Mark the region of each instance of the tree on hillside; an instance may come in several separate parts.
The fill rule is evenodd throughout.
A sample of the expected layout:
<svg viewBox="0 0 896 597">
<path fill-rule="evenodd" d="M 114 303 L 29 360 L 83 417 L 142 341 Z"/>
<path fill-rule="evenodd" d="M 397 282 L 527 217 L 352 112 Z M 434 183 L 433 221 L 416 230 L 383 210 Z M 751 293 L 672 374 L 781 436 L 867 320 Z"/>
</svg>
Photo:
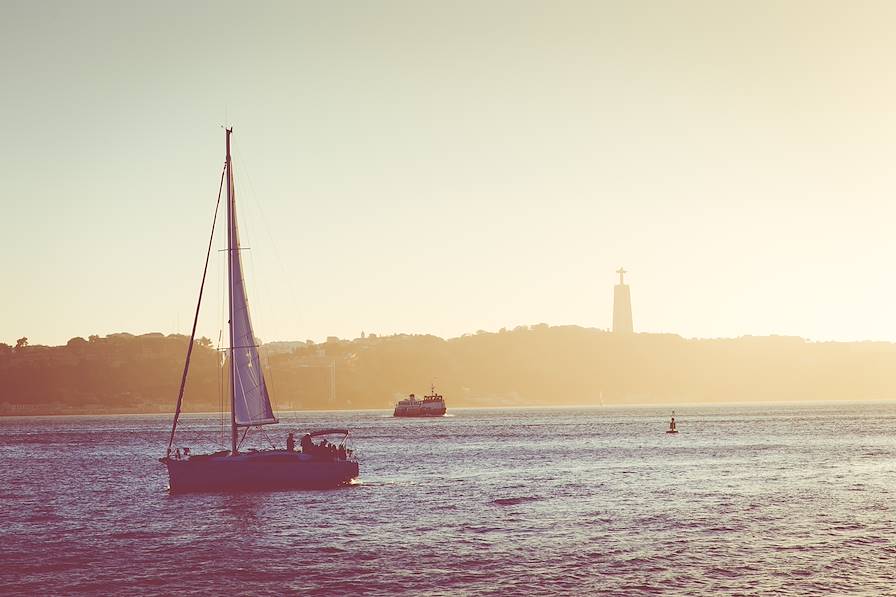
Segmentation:
<svg viewBox="0 0 896 597">
<path fill-rule="evenodd" d="M 88 343 L 84 338 L 80 337 L 74 337 L 69 340 L 66 345 L 69 348 L 78 348 L 82 347 Z"/>
<path fill-rule="evenodd" d="M 28 344 L 28 340 L 27 337 L 22 337 L 17 340 L 16 345 L 16 350 L 20 350 L 25 348 Z"/>
</svg>

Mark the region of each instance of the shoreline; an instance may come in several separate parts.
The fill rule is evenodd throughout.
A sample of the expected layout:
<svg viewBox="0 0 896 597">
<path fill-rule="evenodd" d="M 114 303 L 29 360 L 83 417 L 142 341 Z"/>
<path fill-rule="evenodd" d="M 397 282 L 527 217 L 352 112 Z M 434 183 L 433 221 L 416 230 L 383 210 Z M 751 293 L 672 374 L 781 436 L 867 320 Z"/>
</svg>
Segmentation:
<svg viewBox="0 0 896 597">
<path fill-rule="evenodd" d="M 709 401 L 612 403 L 602 405 L 590 403 L 544 404 L 529 405 L 521 404 L 503 404 L 450 407 L 449 414 L 453 411 L 500 410 L 551 410 L 584 409 L 604 410 L 672 408 L 676 409 L 700 407 L 742 407 L 771 405 L 834 404 L 891 404 L 896 402 L 895 398 L 864 398 L 846 399 L 840 398 L 801 400 Z M 173 410 L 139 411 L 122 409 L 110 411 L 106 410 L 100 411 L 91 409 L 82 411 L 18 413 L 0 413 L 0 419 L 16 419 L 60 417 L 97 417 L 150 416 L 169 417 L 173 415 Z M 281 415 L 294 413 L 391 412 L 392 406 L 381 408 L 354 408 L 277 410 Z M 220 415 L 220 411 L 183 411 L 181 415 L 196 415 L 215 416 Z M 434 417 L 438 420 L 443 417 Z"/>
</svg>

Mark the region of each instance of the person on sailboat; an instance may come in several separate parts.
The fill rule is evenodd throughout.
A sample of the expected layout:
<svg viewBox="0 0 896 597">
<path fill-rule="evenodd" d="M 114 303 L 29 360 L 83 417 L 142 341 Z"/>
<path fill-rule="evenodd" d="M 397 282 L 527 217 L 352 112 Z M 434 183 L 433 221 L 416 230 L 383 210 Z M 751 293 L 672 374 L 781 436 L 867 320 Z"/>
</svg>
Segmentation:
<svg viewBox="0 0 896 597">
<path fill-rule="evenodd" d="M 291 452 L 295 452 L 295 443 L 294 436 L 293 432 L 289 432 L 286 441 L 286 447 L 287 451 Z"/>
</svg>

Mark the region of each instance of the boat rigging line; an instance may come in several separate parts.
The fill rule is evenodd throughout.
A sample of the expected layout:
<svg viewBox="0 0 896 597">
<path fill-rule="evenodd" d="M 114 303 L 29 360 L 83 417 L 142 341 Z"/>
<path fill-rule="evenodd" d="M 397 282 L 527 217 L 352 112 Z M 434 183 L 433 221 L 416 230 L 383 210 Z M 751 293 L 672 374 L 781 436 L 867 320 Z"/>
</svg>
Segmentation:
<svg viewBox="0 0 896 597">
<path fill-rule="evenodd" d="M 181 411 L 184 392 L 189 369 L 190 361 L 194 345 L 196 331 L 205 282 L 213 242 L 217 219 L 223 187 L 225 173 L 227 172 L 227 165 L 225 162 L 221 177 L 212 226 L 199 292 L 195 313 L 182 376 L 169 442 L 166 451 L 166 457 L 170 456 L 179 417 Z"/>
</svg>

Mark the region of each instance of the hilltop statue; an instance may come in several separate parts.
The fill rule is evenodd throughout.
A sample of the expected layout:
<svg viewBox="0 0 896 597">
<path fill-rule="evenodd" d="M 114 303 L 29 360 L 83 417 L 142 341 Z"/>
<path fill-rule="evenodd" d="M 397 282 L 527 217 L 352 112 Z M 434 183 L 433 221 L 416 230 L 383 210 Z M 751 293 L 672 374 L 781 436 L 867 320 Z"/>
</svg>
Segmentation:
<svg viewBox="0 0 896 597">
<path fill-rule="evenodd" d="M 629 286 L 624 283 L 624 276 L 627 272 L 624 268 L 620 267 L 616 272 L 619 276 L 619 284 L 615 285 L 614 292 L 613 323 L 612 329 L 614 333 L 633 333 L 633 329 L 631 299 Z"/>
</svg>

